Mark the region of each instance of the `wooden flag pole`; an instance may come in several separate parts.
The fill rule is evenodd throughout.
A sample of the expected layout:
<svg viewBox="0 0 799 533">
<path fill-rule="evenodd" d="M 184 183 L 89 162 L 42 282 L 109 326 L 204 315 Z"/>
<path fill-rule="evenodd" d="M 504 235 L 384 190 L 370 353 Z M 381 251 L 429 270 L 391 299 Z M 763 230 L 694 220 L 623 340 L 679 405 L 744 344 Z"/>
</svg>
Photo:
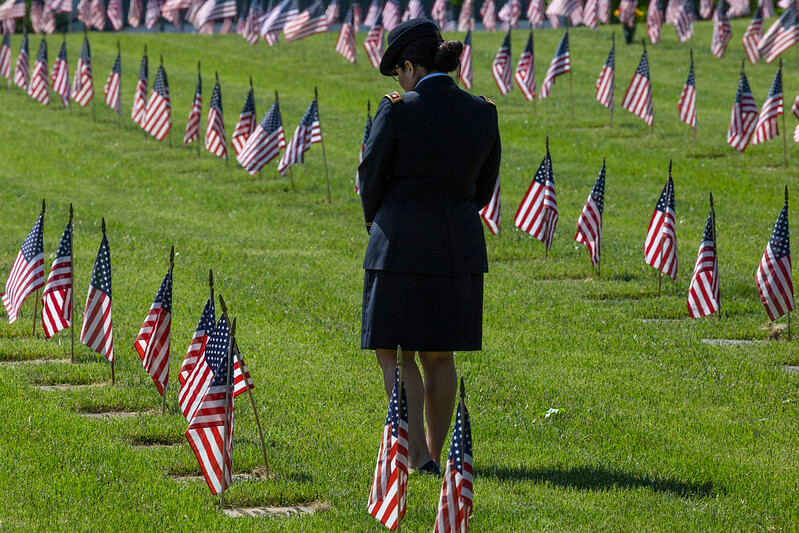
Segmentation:
<svg viewBox="0 0 799 533">
<path fill-rule="evenodd" d="M 112 385 L 116 384 L 115 383 L 115 364 L 113 358 L 111 361 L 111 365 Z M 106 238 L 106 225 L 104 217 L 103 216 L 101 223 L 102 233 L 104 238 Z"/>
<path fill-rule="evenodd" d="M 168 379 L 169 375 L 167 371 L 167 380 L 164 386 L 162 397 L 162 415 L 165 415 L 167 394 L 169 382 Z M 172 245 L 170 252 L 170 259 L 169 274 L 171 275 L 173 270 L 174 264 L 174 245 Z M 166 363 L 167 370 L 169 367 L 170 357 L 168 356 Z M 155 333 L 157 327 L 153 329 Z"/>
<path fill-rule="evenodd" d="M 549 217 L 545 217 L 546 223 L 544 230 L 544 236 L 548 235 Z M 548 251 L 549 247 L 545 241 L 545 262 L 548 261 Z M 549 139 L 547 135 L 546 140 L 546 151 L 547 157 L 549 154 Z M 548 157 L 547 159 L 547 165 L 548 163 Z"/>
<path fill-rule="evenodd" d="M 196 148 L 198 160 L 201 156 L 201 154 L 200 139 L 199 130 L 200 126 L 198 121 L 198 131 L 196 143 Z M 198 59 L 198 78 L 200 77 L 201 73 L 201 63 Z M 201 116 L 199 119 L 201 123 Z"/>
<path fill-rule="evenodd" d="M 787 167 L 787 133 L 785 121 L 785 112 L 782 113 L 783 133 L 782 135 L 783 139 L 783 148 L 784 162 L 784 166 Z M 780 64 L 779 69 L 782 74 L 782 57 L 780 57 Z M 784 102 L 784 97 L 783 100 Z"/>
<path fill-rule="evenodd" d="M 398 345 L 397 350 L 398 385 L 398 405 L 397 410 L 399 414 L 398 420 L 401 419 L 402 408 L 403 404 L 403 360 L 404 356 L 400 345 Z M 399 533 L 401 532 L 401 521 L 402 517 L 401 512 L 401 492 L 399 489 L 399 472 L 397 472 L 397 492 L 396 496 L 397 500 L 397 523 L 395 531 Z"/>
<path fill-rule="evenodd" d="M 142 128 L 144 138 L 147 139 L 147 132 L 144 127 L 143 125 L 140 125 Z M 144 47 L 144 56 L 146 59 L 147 55 L 147 44 L 145 44 Z M 149 70 L 149 59 L 148 61 L 148 72 Z M 146 103 L 145 105 L 145 113 L 146 111 Z M 148 73 L 148 79 L 149 77 L 149 71 Z M 146 94 L 145 92 L 145 96 L 146 98 Z"/>
<path fill-rule="evenodd" d="M 575 121 L 574 108 L 573 85 L 572 69 L 569 68 L 569 76 L 570 90 L 571 110 L 572 120 Z M 569 27 L 567 24 L 566 31 L 567 37 L 569 32 Z M 571 43 L 568 44 L 571 46 Z"/>
<path fill-rule="evenodd" d="M 328 203 L 332 203 L 331 194 L 331 190 L 330 183 L 328 166 L 326 156 L 324 141 L 322 139 L 321 144 L 322 149 L 326 175 L 327 195 L 327 199 Z M 319 111 L 319 107 L 318 92 L 316 85 L 314 88 L 315 93 L 315 97 L 317 104 L 317 112 L 320 122 L 320 138 L 321 136 L 321 120 Z"/>
<path fill-rule="evenodd" d="M 267 455 L 265 441 L 252 390 L 245 378 L 245 383 L 252 408 L 259 433 L 264 460 L 265 470 L 265 475 L 268 479 L 270 475 L 270 470 Z M 243 375 L 245 366 L 236 342 L 234 341 L 233 349 Z M 220 305 L 225 316 L 227 316 L 227 310 L 225 302 L 221 294 L 220 295 Z"/>
<path fill-rule="evenodd" d="M 225 395 L 225 410 L 222 457 L 222 478 L 221 483 L 223 488 L 220 492 L 220 508 L 224 510 L 225 506 L 224 497 L 225 489 L 224 485 L 227 478 L 227 461 L 228 439 L 230 413 L 232 405 L 231 383 L 232 375 L 232 362 L 233 344 L 235 340 L 236 319 L 234 317 L 230 330 L 230 334 L 229 347 L 227 357 L 226 377 L 227 381 Z M 232 471 L 231 474 L 231 482 L 232 480 Z"/>
<path fill-rule="evenodd" d="M 714 243 L 716 262 L 718 265 L 718 254 L 717 252 L 718 248 L 716 228 L 716 224 L 714 204 L 713 195 L 711 191 L 709 195 L 710 211 L 711 221 Z M 721 303 L 720 294 L 717 303 L 717 310 L 718 318 L 721 319 Z M 718 284 L 718 278 L 714 281 Z"/>
<path fill-rule="evenodd" d="M 40 289 L 37 289 L 35 298 L 34 303 L 33 324 L 32 329 L 32 335 L 35 339 L 35 333 L 36 319 L 38 312 L 38 305 Z M 42 203 L 42 209 L 41 213 L 42 223 L 42 230 L 44 229 L 45 211 L 46 206 L 43 198 Z"/>
<path fill-rule="evenodd" d="M 288 170 L 291 182 L 292 191 L 295 191 L 295 187 L 292 169 L 290 164 Z M 275 90 L 275 98 L 277 103 L 279 104 L 278 92 L 279 91 Z"/>
<path fill-rule="evenodd" d="M 70 234 L 70 257 L 72 285 L 70 293 L 70 311 L 71 333 L 71 363 L 75 363 L 75 335 L 74 337 L 75 329 L 74 305 L 75 283 L 75 278 L 74 274 L 75 270 L 75 266 L 73 240 L 74 229 L 73 222 L 73 207 L 71 202 L 70 205 L 70 214 L 69 218 Z"/>
</svg>

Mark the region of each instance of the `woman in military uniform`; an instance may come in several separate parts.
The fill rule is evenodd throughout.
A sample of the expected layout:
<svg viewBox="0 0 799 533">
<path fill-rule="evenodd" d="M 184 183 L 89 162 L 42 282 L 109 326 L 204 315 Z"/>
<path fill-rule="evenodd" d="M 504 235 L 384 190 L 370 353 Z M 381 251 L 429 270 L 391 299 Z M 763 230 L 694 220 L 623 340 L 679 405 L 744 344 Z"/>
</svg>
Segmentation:
<svg viewBox="0 0 799 533">
<path fill-rule="evenodd" d="M 403 364 L 409 422 L 409 460 L 412 468 L 438 474 L 443 445 L 447 435 L 456 398 L 457 382 L 453 352 L 482 350 L 483 275 L 488 271 L 483 227 L 478 211 L 489 202 L 498 176 L 501 151 L 496 109 L 491 101 L 460 90 L 448 73 L 458 69 L 463 46 L 459 41 L 443 41 L 437 24 L 425 19 L 412 19 L 397 26 L 388 36 L 388 46 L 380 64 L 381 75 L 395 76 L 406 94 L 392 93 L 381 100 L 359 169 L 364 217 L 370 236 L 365 255 L 361 349 L 374 349 L 383 371 L 386 393 L 390 396 L 395 377 L 397 345 L 402 346 L 405 357 Z M 424 375 L 424 382 L 414 359 L 417 351 Z"/>
</svg>

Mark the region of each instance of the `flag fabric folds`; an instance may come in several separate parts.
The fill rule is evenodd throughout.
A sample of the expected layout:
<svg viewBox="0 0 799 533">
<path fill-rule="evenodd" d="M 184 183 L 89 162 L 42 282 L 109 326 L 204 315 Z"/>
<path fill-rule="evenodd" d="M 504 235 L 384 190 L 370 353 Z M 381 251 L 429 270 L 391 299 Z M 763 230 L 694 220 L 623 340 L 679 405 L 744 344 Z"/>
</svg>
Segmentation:
<svg viewBox="0 0 799 533">
<path fill-rule="evenodd" d="M 109 21 L 114 31 L 118 31 L 123 28 L 124 22 L 122 6 L 122 0 L 109 0 L 109 2 L 106 14 Z"/>
<path fill-rule="evenodd" d="M 404 383 L 399 380 L 399 370 L 397 370 L 393 389 L 384 426 L 367 507 L 369 514 L 393 531 L 405 515 L 406 507 L 406 494 L 408 475 L 408 414 Z"/>
<path fill-rule="evenodd" d="M 322 141 L 317 99 L 315 96 L 313 100 L 296 129 L 278 165 L 278 170 L 283 175 L 291 164 L 300 164 L 304 162 L 304 153 L 310 149 L 311 145 Z"/>
<path fill-rule="evenodd" d="M 545 9 L 545 5 L 544 0 L 530 0 L 526 14 L 528 19 L 530 23 L 533 27 L 537 26 L 542 23 L 544 19 Z"/>
<path fill-rule="evenodd" d="M 202 104 L 202 79 L 198 70 L 198 78 L 194 98 L 187 123 L 184 135 L 183 144 L 186 145 L 191 142 L 199 140 L 199 136 Z"/>
<path fill-rule="evenodd" d="M 352 63 L 356 63 L 356 45 L 355 32 L 353 24 L 353 12 L 351 7 L 347 12 L 347 13 L 341 26 L 338 38 L 335 46 L 335 50 L 348 61 Z"/>
<path fill-rule="evenodd" d="M 145 27 L 149 30 L 153 29 L 156 25 L 160 17 L 161 9 L 161 4 L 160 0 L 147 0 L 145 14 Z"/>
<path fill-rule="evenodd" d="M 678 102 L 678 108 L 680 120 L 689 125 L 696 131 L 696 96 L 695 77 L 693 56 L 691 56 L 691 60 L 689 73 Z"/>
<path fill-rule="evenodd" d="M 311 6 L 285 24 L 283 31 L 287 43 L 292 42 L 315 34 L 327 32 L 328 27 L 326 9 L 322 0 L 315 0 Z"/>
<path fill-rule="evenodd" d="M 756 282 L 761 301 L 772 321 L 794 310 L 794 300 L 790 248 L 790 239 L 788 219 L 787 187 L 786 190 L 786 200 L 775 225 L 770 239 L 767 245 L 756 274 Z"/>
<path fill-rule="evenodd" d="M 443 480 L 434 533 L 457 533 L 469 531 L 469 523 L 473 507 L 473 465 L 471 428 L 469 414 L 462 398 L 459 402 Z"/>
<path fill-rule="evenodd" d="M 615 42 L 614 42 L 597 80 L 595 84 L 597 101 L 609 110 L 614 110 L 615 67 Z"/>
<path fill-rule="evenodd" d="M 799 92 L 795 99 L 791 110 L 795 117 L 799 120 Z M 795 128 L 793 138 L 795 142 L 799 143 L 799 123 Z"/>
<path fill-rule="evenodd" d="M 700 245 L 692 278 L 689 287 L 687 302 L 689 315 L 693 318 L 700 318 L 719 311 L 719 290 L 718 267 L 716 252 L 716 239 L 714 223 L 714 215 L 711 208 Z"/>
<path fill-rule="evenodd" d="M 91 0 L 90 6 L 91 8 L 91 17 L 90 21 L 92 26 L 99 31 L 103 31 L 105 27 L 106 17 L 104 0 Z"/>
<path fill-rule="evenodd" d="M 384 53 L 384 30 L 380 21 L 378 20 L 368 33 L 364 40 L 363 45 L 370 63 L 373 68 L 379 68 L 380 62 Z"/>
<path fill-rule="evenodd" d="M 180 385 L 179 398 L 179 404 L 182 412 L 187 421 L 190 421 L 199 404 L 201 396 L 198 384 L 204 382 L 206 378 L 205 373 L 210 371 L 206 365 L 204 373 L 193 373 L 196 366 L 204 364 L 206 346 L 215 326 L 215 308 L 213 299 L 209 298 L 206 303 L 181 366 L 178 377 Z"/>
<path fill-rule="evenodd" d="M 25 31 L 21 42 L 20 49 L 15 68 L 14 77 L 14 83 L 20 88 L 26 91 L 28 90 L 29 82 L 29 52 L 28 35 L 26 31 Z"/>
<path fill-rule="evenodd" d="M 511 43 L 510 38 L 511 30 L 508 30 L 492 64 L 492 74 L 501 94 L 505 95 L 511 92 L 512 88 L 511 51 Z"/>
<path fill-rule="evenodd" d="M 103 90 L 106 104 L 112 109 L 116 111 L 118 115 L 121 115 L 120 83 L 121 79 L 121 56 L 118 52 L 116 59 Z"/>
<path fill-rule="evenodd" d="M 755 129 L 758 117 L 758 109 L 754 99 L 743 68 L 742 67 L 739 79 L 736 96 L 731 115 L 730 124 L 727 137 L 727 143 L 734 148 L 742 152 L 747 148 Z"/>
<path fill-rule="evenodd" d="M 792 4 L 790 8 L 784 12 L 761 39 L 758 45 L 760 55 L 768 63 L 770 63 L 786 50 L 795 44 L 799 39 L 799 19 L 796 5 Z"/>
<path fill-rule="evenodd" d="M 296 0 L 283 0 L 279 5 L 275 7 L 265 15 L 264 20 L 259 31 L 266 41 L 269 46 L 273 46 L 278 42 L 279 34 L 288 22 L 294 18 L 299 12 Z"/>
<path fill-rule="evenodd" d="M 626 109 L 635 115 L 641 118 L 652 128 L 653 122 L 652 92 L 648 59 L 646 50 L 645 49 L 636 71 L 629 85 L 622 102 L 622 108 Z"/>
<path fill-rule="evenodd" d="M 651 266 L 676 280 L 678 264 L 677 259 L 677 246 L 675 226 L 675 213 L 674 188 L 671 173 L 669 173 L 669 178 L 664 188 L 651 218 L 644 246 L 646 264 Z"/>
<path fill-rule="evenodd" d="M 171 338 L 172 306 L 172 269 L 170 268 L 164 278 L 157 294 L 140 329 L 134 344 L 134 348 L 139 355 L 145 370 L 153 380 L 160 395 L 164 395 L 168 385 Z"/>
<path fill-rule="evenodd" d="M 515 80 L 527 101 L 533 101 L 536 97 L 536 84 L 534 68 L 534 60 L 533 39 L 532 30 L 531 30 L 524 50 L 518 61 L 514 75 Z"/>
<path fill-rule="evenodd" d="M 758 144 L 769 140 L 779 135 L 778 120 L 778 116 L 783 115 L 782 67 L 780 67 L 775 75 L 766 100 L 763 105 L 758 117 L 753 136 L 752 144 Z"/>
<path fill-rule="evenodd" d="M 592 266 L 596 268 L 601 259 L 601 237 L 603 217 L 604 200 L 606 169 L 605 161 L 603 157 L 603 163 L 596 181 L 587 199 L 577 223 L 577 231 L 574 237 L 574 240 L 585 245 L 588 249 Z"/>
<path fill-rule="evenodd" d="M 221 88 L 218 81 L 216 81 L 212 94 L 209 106 L 205 137 L 205 148 L 210 152 L 223 159 L 227 159 L 227 147 L 226 134 L 224 124 L 221 96 Z"/>
<path fill-rule="evenodd" d="M 128 24 L 132 27 L 139 27 L 141 23 L 141 19 L 143 11 L 143 7 L 142 0 L 131 0 L 129 5 L 128 16 Z"/>
<path fill-rule="evenodd" d="M 748 60 L 752 64 L 756 63 L 760 58 L 760 54 L 758 44 L 762 36 L 763 16 L 763 8 L 761 4 L 757 9 L 753 18 L 746 30 L 742 39 L 742 44 Z"/>
<path fill-rule="evenodd" d="M 72 220 L 70 219 L 62 235 L 42 296 L 42 322 L 45 338 L 50 338 L 56 333 L 72 325 L 74 300 L 72 258 Z"/>
<path fill-rule="evenodd" d="M 7 79 L 11 79 L 11 57 L 10 38 L 8 33 L 4 33 L 2 44 L 0 47 L 0 76 L 1 76 Z"/>
<path fill-rule="evenodd" d="M 236 17 L 236 2 L 233 0 L 206 0 L 197 13 L 194 23 L 198 28 L 210 22 Z"/>
<path fill-rule="evenodd" d="M 495 235 L 500 232 L 501 224 L 501 208 L 500 185 L 500 178 L 498 175 L 491 198 L 488 204 L 479 211 L 480 215 L 491 233 Z"/>
<path fill-rule="evenodd" d="M 204 357 L 199 360 L 188 381 L 196 381 L 199 402 L 196 410 L 188 421 L 189 425 L 185 435 L 197 459 L 212 494 L 217 494 L 227 489 L 232 481 L 233 419 L 233 398 L 228 385 L 228 375 L 229 359 L 233 340 L 227 322 L 227 317 L 223 314 L 208 340 Z M 194 379 L 195 374 L 203 379 Z"/>
<path fill-rule="evenodd" d="M 485 0 L 482 5 L 479 12 L 483 26 L 486 31 L 494 31 L 496 28 L 496 10 L 494 0 Z"/>
<path fill-rule="evenodd" d="M 539 97 L 541 99 L 548 97 L 557 77 L 571 71 L 570 62 L 569 37 L 566 31 L 561 40 L 551 63 L 548 69 L 541 87 L 541 91 Z"/>
<path fill-rule="evenodd" d="M 166 73 L 163 65 L 160 64 L 146 108 L 144 120 L 144 130 L 158 140 L 162 141 L 170 131 L 171 127 L 171 102 Z"/>
<path fill-rule="evenodd" d="M 384 31 L 389 32 L 395 28 L 399 24 L 401 16 L 401 12 L 399 0 L 386 0 L 382 13 L 382 23 Z"/>
<path fill-rule="evenodd" d="M 256 127 L 256 113 L 254 99 L 254 93 L 253 88 L 250 88 L 246 99 L 231 139 L 231 144 L 237 157 L 243 149 L 249 136 Z"/>
<path fill-rule="evenodd" d="M 695 6 L 692 0 L 682 0 L 680 7 L 676 14 L 676 18 L 674 24 L 677 35 L 680 42 L 685 42 L 691 39 L 693 35 L 693 21 L 696 20 L 696 15 Z"/>
<path fill-rule="evenodd" d="M 35 62 L 28 90 L 28 94 L 35 100 L 44 105 L 49 105 L 49 88 L 48 69 L 47 46 L 46 41 L 42 39 L 38 53 Z"/>
<path fill-rule="evenodd" d="M 94 95 L 93 84 L 93 78 L 91 62 L 91 53 L 88 38 L 84 37 L 80 56 L 77 65 L 73 80 L 72 95 L 72 99 L 84 107 L 88 106 Z"/>
<path fill-rule="evenodd" d="M 660 40 L 662 27 L 664 20 L 664 0 L 650 0 L 646 18 L 647 28 L 647 32 L 649 39 L 652 44 L 656 44 Z"/>
<path fill-rule="evenodd" d="M 516 213 L 514 221 L 515 226 L 528 233 L 535 238 L 545 244 L 547 251 L 551 248 L 554 234 L 558 219 L 558 210 L 554 184 L 554 176 L 548 142 L 546 153 Z"/>
<path fill-rule="evenodd" d="M 714 15 L 714 24 L 712 41 L 711 46 L 711 50 L 714 55 L 719 58 L 723 57 L 732 35 L 731 27 L 724 5 L 724 0 L 717 0 L 717 8 Z"/>
<path fill-rule="evenodd" d="M 241 153 L 237 154 L 237 162 L 252 175 L 257 174 L 262 167 L 274 159 L 279 153 L 281 149 L 286 147 L 283 124 L 278 101 L 275 101 L 247 141 Z"/>
<path fill-rule="evenodd" d="M 131 115 L 132 120 L 144 128 L 145 124 L 147 101 L 148 73 L 148 58 L 145 52 L 141 61 L 140 70 L 134 97 L 133 105 Z"/>
<path fill-rule="evenodd" d="M 42 212 L 23 243 L 15 259 L 5 284 L 5 290 L 0 296 L 9 317 L 9 324 L 16 321 L 18 312 L 24 302 L 30 294 L 44 286 L 45 279 L 44 275 L 43 226 L 44 215 Z"/>
<path fill-rule="evenodd" d="M 464 0 L 459 15 L 457 25 L 457 32 L 472 31 L 474 25 L 473 16 L 473 0 Z"/>
<path fill-rule="evenodd" d="M 54 63 L 51 77 L 53 90 L 59 95 L 63 105 L 68 105 L 70 101 L 70 95 L 69 78 L 66 46 L 66 42 L 63 41 L 59 53 Z"/>
<path fill-rule="evenodd" d="M 368 9 L 365 17 L 362 23 L 366 26 L 373 26 L 376 24 L 381 13 L 380 2 L 379 0 L 372 0 Z"/>
<path fill-rule="evenodd" d="M 110 362 L 114 361 L 112 321 L 112 304 L 110 251 L 107 238 L 104 233 L 93 268 L 85 309 L 80 341 L 88 347 L 106 357 Z"/>
<path fill-rule="evenodd" d="M 463 49 L 461 57 L 460 79 L 467 90 L 471 90 L 473 85 L 472 78 L 472 34 L 471 29 L 468 29 L 463 44 Z"/>
</svg>

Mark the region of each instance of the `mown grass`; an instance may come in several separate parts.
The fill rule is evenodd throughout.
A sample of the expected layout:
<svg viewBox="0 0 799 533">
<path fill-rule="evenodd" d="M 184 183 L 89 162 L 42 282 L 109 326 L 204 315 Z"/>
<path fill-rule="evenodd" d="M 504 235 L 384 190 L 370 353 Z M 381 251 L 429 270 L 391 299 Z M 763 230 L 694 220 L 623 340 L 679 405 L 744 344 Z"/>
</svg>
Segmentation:
<svg viewBox="0 0 799 533">
<path fill-rule="evenodd" d="M 1 527 L 13 530 L 381 530 L 364 511 L 386 404 L 373 355 L 359 351 L 361 260 L 367 237 L 352 187 L 366 104 L 397 87 L 363 63 L 351 67 L 331 50 L 336 36 L 318 36 L 290 46 L 251 48 L 236 36 L 90 34 L 98 94 L 122 42 L 123 116 L 129 114 L 141 50 L 148 44 L 152 76 L 163 53 L 174 106 L 173 148 L 146 138 L 126 117 L 118 130 L 115 115 L 98 100 L 96 125 L 90 110 L 43 108 L 16 90 L 0 92 L 0 190 L 3 198 L 0 271 L 7 272 L 44 196 L 48 201 L 45 240 L 48 268 L 73 201 L 78 304 L 81 309 L 100 235 L 100 217 L 106 217 L 112 256 L 117 385 L 44 392 L 29 385 L 111 383 L 106 361 L 79 345 L 76 366 L 61 362 L 0 367 L 0 405 L 6 421 L 0 439 Z M 799 360 L 792 342 L 767 342 L 737 347 L 704 345 L 702 338 L 768 339 L 767 320 L 754 287 L 754 272 L 780 208 L 784 183 L 795 190 L 799 152 L 791 142 L 788 169 L 783 169 L 780 138 L 737 155 L 724 142 L 742 54 L 739 42 L 747 21 L 735 21 L 729 55 L 720 61 L 709 54 L 711 23 L 695 26 L 699 138 L 677 120 L 676 103 L 688 69 L 688 45 L 679 45 L 669 25 L 661 44 L 648 47 L 654 88 L 655 133 L 639 119 L 619 109 L 610 130 L 607 112 L 594 101 L 593 84 L 607 54 L 612 28 L 571 32 L 575 119 L 570 116 L 568 77 L 558 79 L 551 97 L 534 108 L 515 91 L 503 102 L 490 76 L 490 63 L 503 35 L 475 33 L 475 92 L 497 100 L 504 148 L 502 166 L 503 234 L 487 238 L 491 271 L 486 278 L 483 352 L 457 354 L 458 372 L 465 377 L 473 428 L 476 472 L 475 531 L 590 530 L 794 530 L 799 528 L 797 378 L 780 367 Z M 169 474 L 199 474 L 197 463 L 181 435 L 186 428 L 171 387 L 167 416 L 159 416 L 160 399 L 131 346 L 166 269 L 170 244 L 176 244 L 172 377 L 177 370 L 207 294 L 207 269 L 214 268 L 217 288 L 239 321 L 239 343 L 253 373 L 274 479 L 235 482 L 227 495 L 230 505 L 254 505 L 325 501 L 333 508 L 313 517 L 267 520 L 225 518 L 203 482 L 178 481 Z M 266 111 L 278 89 L 289 136 L 317 87 L 334 200 L 327 204 L 321 149 L 314 145 L 304 166 L 295 168 L 296 192 L 270 167 L 260 179 L 180 144 L 194 89 L 197 60 L 203 65 L 206 110 L 215 69 L 219 72 L 229 135 L 253 76 L 259 115 Z M 512 229 L 512 215 L 542 157 L 545 135 L 550 137 L 560 213 L 559 229 L 547 262 L 541 244 Z M 716 200 L 723 318 L 653 322 L 639 319 L 686 318 L 685 296 L 712 189 Z M 664 282 L 662 298 L 655 298 L 657 275 L 642 262 L 642 245 L 649 217 L 665 180 L 669 159 L 673 159 L 681 266 L 677 283 Z M 592 277 L 585 249 L 572 242 L 574 224 L 605 155 L 608 164 L 602 279 Z M 16 324 L 0 326 L 0 360 L 69 357 L 68 332 L 48 341 L 29 338 L 34 303 L 29 301 Z M 234 471 L 247 474 L 262 465 L 261 451 L 250 405 L 237 403 Z M 407 531 L 431 529 L 441 480 L 415 476 L 410 481 Z M 616 106 L 640 58 L 641 45 L 625 46 L 618 38 Z M 537 73 L 540 84 L 561 32 L 536 33 Z M 756 101 L 762 104 L 777 65 L 746 66 Z M 796 49 L 786 53 L 785 90 L 789 102 L 798 83 Z M 134 418 L 85 419 L 81 412 L 142 411 Z M 81 36 L 68 35 L 70 66 L 75 67 Z M 520 30 L 513 37 L 514 59 L 527 38 Z M 148 449 L 141 443 L 178 444 Z"/>
</svg>

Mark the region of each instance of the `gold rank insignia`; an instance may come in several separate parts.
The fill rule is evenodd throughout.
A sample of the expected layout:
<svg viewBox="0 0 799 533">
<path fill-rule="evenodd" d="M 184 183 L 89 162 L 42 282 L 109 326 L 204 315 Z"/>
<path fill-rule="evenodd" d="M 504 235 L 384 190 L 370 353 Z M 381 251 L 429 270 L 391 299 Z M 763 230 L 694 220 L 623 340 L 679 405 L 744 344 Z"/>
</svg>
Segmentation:
<svg viewBox="0 0 799 533">
<path fill-rule="evenodd" d="M 403 97 L 400 93 L 396 92 L 392 92 L 387 94 L 383 97 L 389 99 L 392 104 L 400 101 L 404 98 Z"/>
<path fill-rule="evenodd" d="M 481 95 L 480 98 L 481 98 L 488 104 L 496 108 L 496 104 L 490 99 L 488 97 L 484 96 Z"/>
</svg>

